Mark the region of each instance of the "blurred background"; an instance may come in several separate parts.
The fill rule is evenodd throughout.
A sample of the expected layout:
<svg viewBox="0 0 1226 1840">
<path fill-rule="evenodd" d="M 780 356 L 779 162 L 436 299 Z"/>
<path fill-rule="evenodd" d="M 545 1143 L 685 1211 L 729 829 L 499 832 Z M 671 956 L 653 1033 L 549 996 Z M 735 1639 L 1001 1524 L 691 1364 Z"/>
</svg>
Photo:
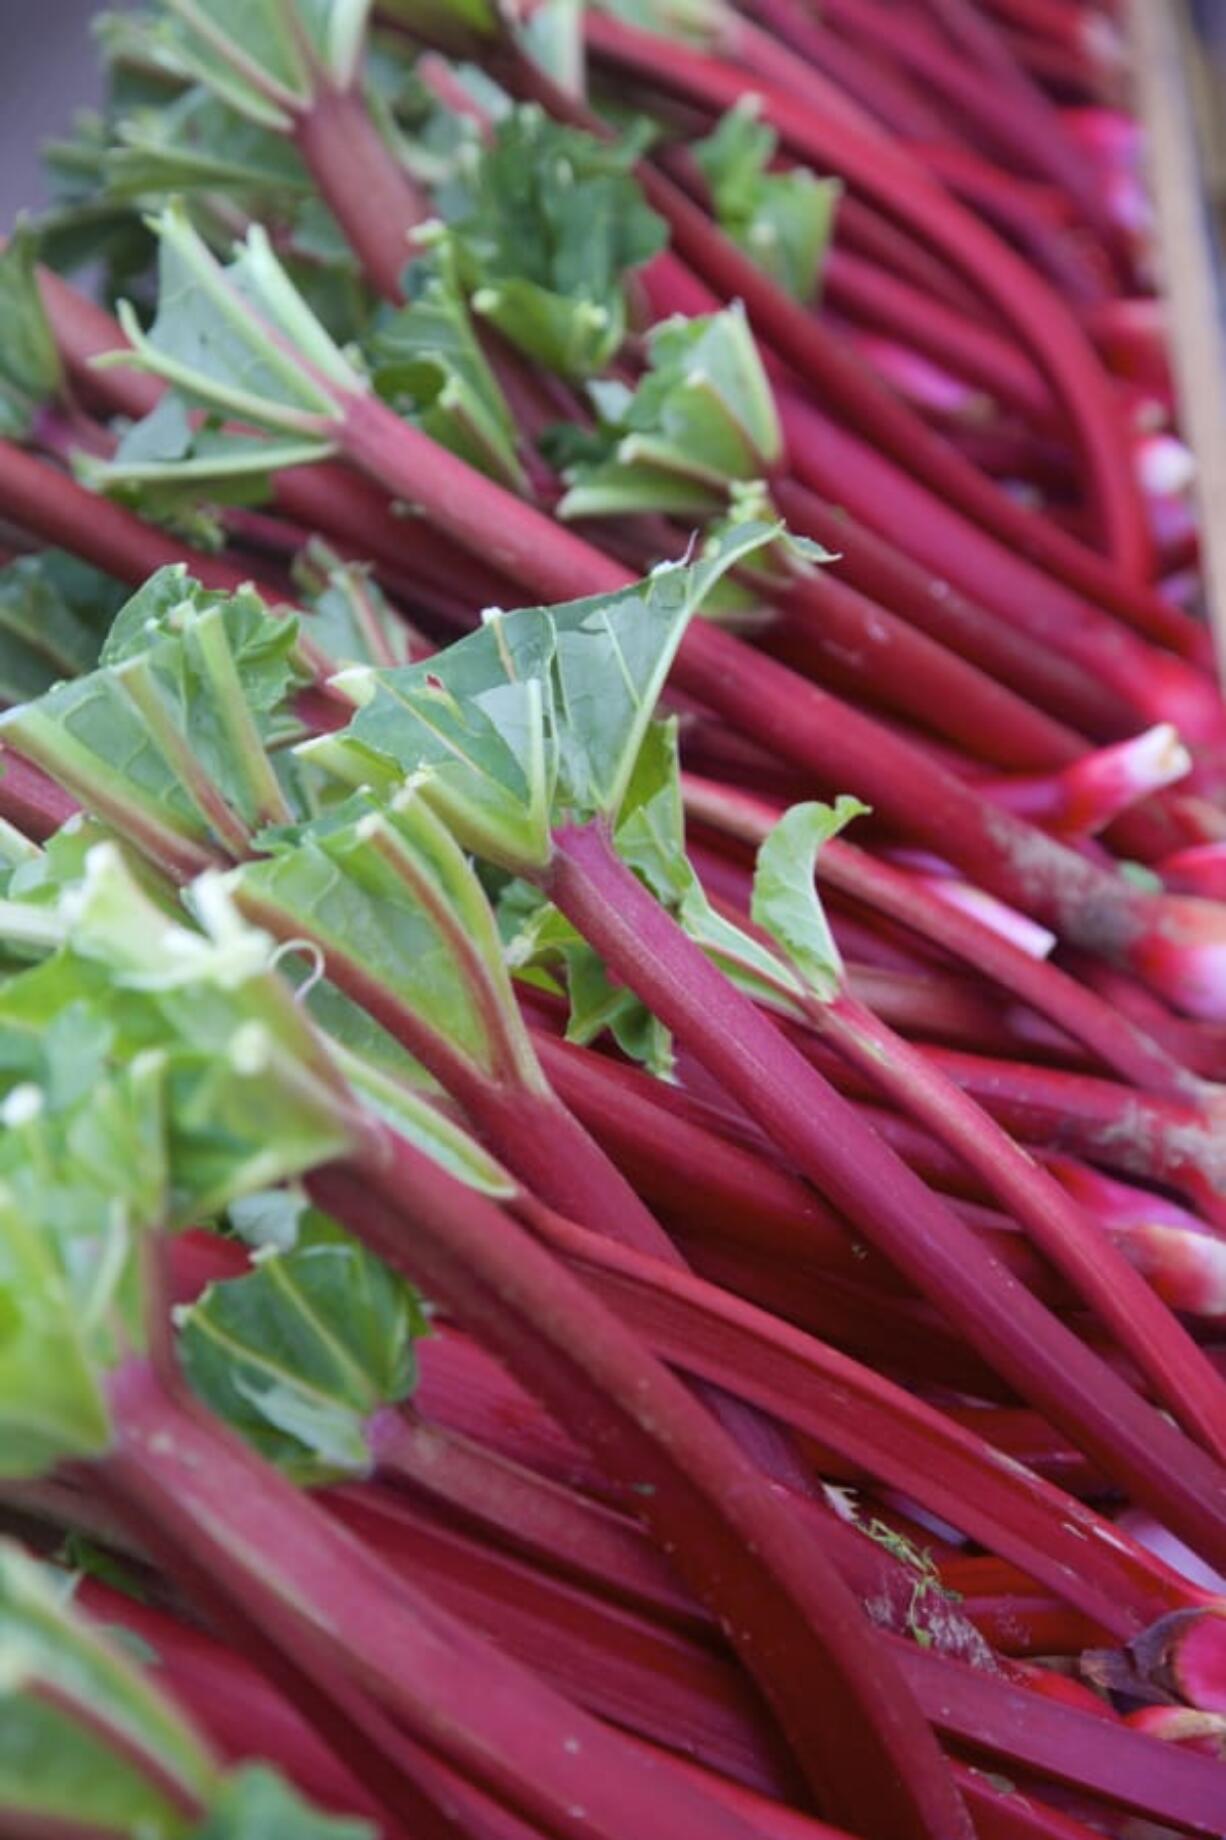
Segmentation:
<svg viewBox="0 0 1226 1840">
<path fill-rule="evenodd" d="M 0 228 L 8 225 L 23 206 L 41 203 L 45 197 L 38 152 L 42 139 L 66 131 L 77 109 L 93 105 L 99 97 L 99 82 L 90 30 L 91 20 L 102 8 L 98 0 L 43 0 L 42 5 L 26 0 L 0 0 Z"/>
<path fill-rule="evenodd" d="M 91 18 L 107 5 L 111 11 L 135 0 L 44 0 L 41 6 L 26 0 L 0 0 L 0 228 L 8 224 L 23 205 L 41 203 L 45 196 L 37 151 L 43 138 L 66 130 L 75 111 L 98 101 L 99 86 L 90 29 Z M 1203 84 L 1212 100 L 1202 108 L 1210 138 L 1213 178 L 1226 204 L 1226 0 L 1189 0 L 1189 7 L 1206 50 L 1206 72 L 1216 66 L 1214 77 Z M 1149 0 L 1149 4 L 1164 5 L 1168 0 Z"/>
</svg>

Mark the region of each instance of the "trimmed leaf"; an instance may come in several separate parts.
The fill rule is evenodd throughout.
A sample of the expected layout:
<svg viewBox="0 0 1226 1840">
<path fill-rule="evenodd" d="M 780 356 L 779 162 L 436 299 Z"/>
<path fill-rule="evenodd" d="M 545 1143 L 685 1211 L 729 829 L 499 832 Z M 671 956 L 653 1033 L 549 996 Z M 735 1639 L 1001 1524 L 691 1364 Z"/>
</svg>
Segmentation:
<svg viewBox="0 0 1226 1840">
<path fill-rule="evenodd" d="M 99 669 L 0 717 L 0 733 L 93 809 L 164 862 L 196 869 L 241 850 L 251 829 L 289 814 L 266 748 L 277 736 L 287 696 L 309 675 L 298 660 L 296 621 L 274 618 L 251 589 L 231 595 L 204 590 L 178 564 L 159 571 L 122 608 L 104 645 Z"/>
<path fill-rule="evenodd" d="M 841 959 L 815 887 L 815 867 L 821 845 L 870 808 L 853 797 L 843 796 L 832 806 L 810 801 L 792 806 L 771 830 L 759 849 L 754 877 L 751 911 L 754 922 L 775 939 L 787 958 L 822 1002 L 831 1000 L 837 993 L 844 975 Z"/>
<path fill-rule="evenodd" d="M 779 142 L 775 131 L 759 119 L 757 98 L 750 96 L 725 114 L 709 137 L 693 145 L 693 154 L 709 185 L 715 213 L 723 229 L 767 273 L 796 298 L 808 303 L 816 298 L 822 261 L 829 243 L 841 187 L 837 180 L 819 178 L 802 166 L 781 173 L 769 170 Z"/>
<path fill-rule="evenodd" d="M 428 1330 L 422 1309 L 411 1287 L 318 1211 L 308 1210 L 299 1218 L 296 1244 L 288 1251 L 265 1257 L 245 1276 L 211 1285 L 197 1302 L 179 1316 L 179 1352 L 185 1375 L 201 1399 L 264 1455 L 301 1483 L 312 1484 L 370 1473 L 366 1423 L 376 1411 L 407 1398 L 417 1377 L 413 1343 Z"/>
<path fill-rule="evenodd" d="M 649 509 L 678 516 L 707 516 L 725 507 L 732 484 L 757 479 L 774 468 L 782 456 L 782 438 L 769 385 L 742 307 L 737 303 L 716 315 L 664 322 L 650 336 L 650 369 L 633 394 L 603 386 L 592 391 L 602 420 L 597 435 L 567 468 L 568 490 L 558 509 L 564 517 L 605 516 Z"/>
<path fill-rule="evenodd" d="M 585 97 L 585 66 L 582 26 L 583 8 L 579 0 L 543 0 L 523 21 L 519 29 L 519 41 L 526 52 L 569 95 L 579 98 Z"/>
<path fill-rule="evenodd" d="M 362 664 L 397 666 L 410 662 L 412 636 L 405 622 L 388 604 L 368 566 L 344 560 L 333 553 L 321 539 L 313 538 L 295 564 L 295 580 L 313 617 L 306 626 L 311 638 L 322 651 L 343 666 Z"/>
<path fill-rule="evenodd" d="M 189 1840 L 377 1840 L 376 1831 L 369 1823 L 355 1817 L 327 1815 L 307 1805 L 292 1788 L 264 1765 L 247 1765 L 227 1777 L 216 1796 L 208 1818 L 200 1827 L 193 1829 Z"/>
<path fill-rule="evenodd" d="M 627 274 L 659 252 L 667 239 L 663 223 L 645 203 L 630 170 L 639 149 L 631 145 L 613 146 L 551 121 L 535 106 L 520 107 L 498 124 L 494 144 L 482 154 L 471 181 L 468 206 L 450 227 L 460 277 L 475 309 L 534 360 L 565 376 L 579 378 L 601 371 L 622 344 L 626 328 L 625 282 Z"/>
<path fill-rule="evenodd" d="M 640 751 L 614 836 L 618 852 L 687 931 L 742 989 L 759 1001 L 793 1007 L 791 977 L 772 951 L 713 908 L 686 854 L 676 721 L 652 723 Z"/>
<path fill-rule="evenodd" d="M 298 31 L 311 36 L 319 50 L 312 14 L 320 9 L 307 5 L 284 5 L 281 0 L 163 0 L 162 12 L 144 25 L 142 51 L 163 69 L 187 81 L 203 83 L 249 119 L 275 130 L 289 131 L 297 111 L 309 102 L 313 83 Z"/>
<path fill-rule="evenodd" d="M 152 222 L 159 240 L 159 305 L 147 335 L 131 309 L 121 309 L 120 318 L 132 349 L 114 354 L 109 361 L 151 370 L 176 387 L 188 402 L 234 416 L 254 427 L 316 443 L 319 458 L 331 451 L 331 426 L 340 413 L 343 394 L 360 389 L 362 383 L 293 285 L 273 253 L 265 230 L 253 224 L 233 263 L 222 267 L 179 207 L 170 206 Z"/>
<path fill-rule="evenodd" d="M 11 1541 L 0 1544 L 0 1822 L 13 1830 L 105 1832 L 123 1840 L 375 1840 L 367 1823 L 322 1815 L 311 1808 L 264 1765 L 248 1765 L 222 1778 L 209 1751 L 145 1671 L 157 1656 L 142 1653 L 125 1628 L 99 1629 L 72 1607 L 70 1579 L 31 1560 Z"/>
<path fill-rule="evenodd" d="M 747 523 L 731 534 L 718 555 L 705 556 L 691 565 L 662 565 L 636 587 L 551 610 L 555 636 L 552 708 L 558 758 L 558 782 L 555 802 L 581 818 L 595 814 L 616 819 L 666 679 L 688 623 L 724 575 L 774 542 L 779 527 Z"/>
<path fill-rule="evenodd" d="M 109 1440 L 109 1418 L 100 1376 L 145 1340 L 145 1298 L 139 1239 L 165 1214 L 168 1177 L 165 1150 L 166 1064 L 142 1042 L 117 1065 L 114 1029 L 99 1012 L 100 979 L 62 953 L 35 970 L 10 979 L 0 993 L 0 1117 L 5 1127 L 0 1139 L 0 1474 L 39 1475 L 63 1458 L 98 1454 Z"/>
<path fill-rule="evenodd" d="M 195 413 L 174 389 L 166 391 L 150 414 L 126 431 L 109 459 L 83 454 L 74 455 L 75 474 L 92 490 L 109 495 L 139 511 L 147 520 L 181 528 L 214 548 L 223 546 L 226 535 L 206 506 L 262 504 L 270 497 L 272 475 L 281 468 L 311 463 L 321 456 L 317 439 L 288 439 L 224 425 L 219 417 Z"/>
<path fill-rule="evenodd" d="M 427 662 L 394 671 L 347 673 L 338 681 L 347 692 L 362 700 L 346 735 L 393 765 L 403 776 L 420 775 L 421 792 L 466 847 L 516 870 L 523 861 L 541 867 L 549 858 L 549 807 L 552 785 L 547 747 L 544 669 L 552 644 L 548 617 L 543 609 L 499 617 Z"/>
<path fill-rule="evenodd" d="M 156 907 L 138 887 L 113 845 L 98 845 L 88 854 L 84 882 L 63 899 L 74 955 L 65 969 L 102 1009 L 116 1031 L 111 1055 L 126 1059 L 146 1048 L 158 1048 L 166 1061 L 172 1220 L 184 1221 L 220 1210 L 237 1196 L 271 1186 L 352 1150 L 358 1126 L 352 1097 L 328 1050 L 285 984 L 272 973 L 273 941 L 238 918 L 217 878 L 201 878 L 187 893 L 200 931 Z M 14 983 L 63 975 L 54 963 Z M 0 1000 L 0 1023 L 12 1011 L 13 985 Z"/>
<path fill-rule="evenodd" d="M 44 1475 L 61 1461 L 101 1454 L 110 1442 L 109 1416 L 88 1351 L 87 1337 L 75 1317 L 71 1289 L 50 1236 L 20 1208 L 11 1195 L 0 1185 L 0 1475 L 20 1478 Z"/>
<path fill-rule="evenodd" d="M 24 222 L 19 221 L 0 250 L 0 321 L 5 333 L 0 345 L 0 436 L 18 441 L 27 437 L 38 410 L 60 394 L 64 380 L 57 346 L 45 313 L 36 277 L 37 237 Z"/>
<path fill-rule="evenodd" d="M 58 687 L 0 717 L 0 733 L 7 744 L 42 767 L 66 789 L 129 834 L 155 841 L 162 861 L 184 851 L 201 868 L 211 857 L 208 827 L 182 789 L 171 766 L 152 741 L 145 722 L 108 669 Z"/>
<path fill-rule="evenodd" d="M 444 233 L 428 256 L 411 264 L 407 277 L 409 305 L 394 312 L 385 312 L 369 343 L 374 389 L 403 416 L 449 450 L 519 493 L 526 484 L 516 453 L 514 422 L 501 390 L 475 336 L 457 274 L 454 248 Z"/>
<path fill-rule="evenodd" d="M 555 607 L 489 615 L 483 628 L 422 664 L 398 671 L 347 673 L 340 682 L 360 705 L 347 733 L 407 775 L 420 775 L 421 794 L 453 829 L 463 846 L 516 874 L 542 869 L 550 857 L 549 827 L 570 817 L 616 816 L 661 690 L 687 623 L 722 575 L 775 540 L 776 528 L 747 524 L 731 535 L 719 554 L 690 565 L 663 565 L 645 580 L 624 590 Z"/>
<path fill-rule="evenodd" d="M 284 136 L 252 122 L 201 85 L 170 102 L 126 116 L 117 126 L 117 143 L 104 156 L 103 171 L 109 196 L 128 199 L 150 199 L 198 191 L 283 204 L 310 193 L 310 179 L 293 145 Z"/>
<path fill-rule="evenodd" d="M 671 1034 L 632 992 L 611 980 L 599 955 L 552 905 L 537 895 L 533 912 L 515 915 L 518 923 L 507 944 L 508 964 L 529 982 L 546 984 L 555 994 L 564 986 L 568 1001 L 566 1040 L 587 1046 L 607 1031 L 628 1058 L 641 1063 L 660 1078 L 671 1078 L 673 1065 Z M 558 973 L 558 978 L 542 976 L 544 970 Z"/>
<path fill-rule="evenodd" d="M 59 679 L 73 678 L 95 667 L 107 625 L 124 599 L 124 591 L 115 581 L 61 551 L 50 550 L 19 558 L 0 569 L 0 702 L 18 703 L 41 694 Z"/>
<path fill-rule="evenodd" d="M 323 953 L 325 965 L 340 960 L 410 1011 L 426 1033 L 435 1035 L 492 1076 L 500 1070 L 500 1042 L 515 1041 L 521 1060 L 533 1060 L 502 961 L 496 926 L 481 885 L 451 835 L 418 794 L 409 791 L 382 810 L 360 796 L 279 845 L 275 833 L 261 839 L 275 853 L 234 870 L 225 883 L 241 908 L 284 939 L 307 938 Z"/>
<path fill-rule="evenodd" d="M 0 1552 L 0 1809 L 31 1821 L 61 1822 L 128 1836 L 164 1840 L 187 1833 L 182 1801 L 206 1806 L 216 1787 L 217 1771 L 207 1751 L 172 1706 L 156 1692 L 122 1650 L 72 1609 L 60 1578 L 5 1541 Z"/>
</svg>

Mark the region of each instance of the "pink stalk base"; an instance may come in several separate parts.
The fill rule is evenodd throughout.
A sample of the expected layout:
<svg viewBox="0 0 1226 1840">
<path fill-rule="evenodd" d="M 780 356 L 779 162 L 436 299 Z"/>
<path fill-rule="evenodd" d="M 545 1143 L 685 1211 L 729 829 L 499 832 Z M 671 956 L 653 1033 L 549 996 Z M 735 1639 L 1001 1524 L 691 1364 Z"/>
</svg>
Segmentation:
<svg viewBox="0 0 1226 1840">
<path fill-rule="evenodd" d="M 1059 835 L 1073 838 L 1096 835 L 1129 807 L 1185 777 L 1193 763 L 1173 727 L 1164 723 L 1134 738 L 1086 755 L 1057 774 L 1000 779 L 981 785 L 993 802 Z"/>
<path fill-rule="evenodd" d="M 866 1008 L 844 993 L 828 1006 L 813 1009 L 813 1027 L 864 1072 L 876 1087 L 931 1129 L 987 1183 L 999 1203 L 1011 1211 L 1038 1249 L 1059 1269 L 1155 1386 L 1160 1397 L 1186 1429 L 1221 1461 L 1226 1461 L 1226 1389 L 1219 1375 L 1159 1297 L 1120 1254 L 1114 1254 L 1072 1199 L 976 1104 L 936 1072 L 925 1056 L 885 1028 Z"/>
</svg>

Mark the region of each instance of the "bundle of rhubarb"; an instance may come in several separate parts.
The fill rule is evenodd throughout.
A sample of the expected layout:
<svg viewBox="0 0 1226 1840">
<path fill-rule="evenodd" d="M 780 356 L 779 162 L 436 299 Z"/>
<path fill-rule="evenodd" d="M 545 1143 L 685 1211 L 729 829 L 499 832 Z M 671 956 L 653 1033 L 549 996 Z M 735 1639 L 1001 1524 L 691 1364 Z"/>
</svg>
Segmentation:
<svg viewBox="0 0 1226 1840">
<path fill-rule="evenodd" d="M 553 0 L 510 14 L 471 0 L 172 0 L 100 21 L 107 103 L 48 153 L 55 203 L 0 254 L 0 1840 L 1135 1840 L 1226 1833 L 1226 742 L 1117 13 L 1100 0 L 622 0 L 600 11 Z"/>
</svg>

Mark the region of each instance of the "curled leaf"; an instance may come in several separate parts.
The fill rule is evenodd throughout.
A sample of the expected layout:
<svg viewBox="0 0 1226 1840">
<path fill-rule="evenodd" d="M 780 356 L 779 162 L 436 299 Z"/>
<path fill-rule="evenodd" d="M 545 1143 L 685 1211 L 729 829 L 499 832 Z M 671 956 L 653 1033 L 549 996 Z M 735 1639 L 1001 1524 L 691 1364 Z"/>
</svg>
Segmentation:
<svg viewBox="0 0 1226 1840">
<path fill-rule="evenodd" d="M 844 795 L 832 806 L 809 801 L 789 808 L 760 846 L 754 877 L 751 911 L 754 921 L 774 939 L 821 1001 L 828 1001 L 837 993 L 843 974 L 841 959 L 813 881 L 820 846 L 869 809 L 856 798 Z"/>
<path fill-rule="evenodd" d="M 415 1379 L 414 1341 L 426 1332 L 426 1319 L 412 1288 L 324 1216 L 310 1209 L 299 1217 L 294 1247 L 264 1258 L 246 1275 L 214 1284 L 180 1317 L 179 1351 L 185 1373 L 198 1395 L 267 1457 L 304 1484 L 368 1473 L 370 1465 L 365 1422 L 379 1409 L 407 1398 Z"/>
</svg>

